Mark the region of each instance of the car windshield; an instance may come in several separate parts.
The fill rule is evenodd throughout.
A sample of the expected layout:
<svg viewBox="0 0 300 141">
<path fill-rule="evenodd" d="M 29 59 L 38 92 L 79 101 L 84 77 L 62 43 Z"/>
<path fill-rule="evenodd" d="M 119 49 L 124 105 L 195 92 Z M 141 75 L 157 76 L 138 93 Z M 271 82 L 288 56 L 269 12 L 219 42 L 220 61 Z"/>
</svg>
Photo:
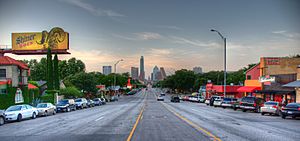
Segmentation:
<svg viewBox="0 0 300 141">
<path fill-rule="evenodd" d="M 296 108 L 300 107 L 300 104 L 295 103 L 291 103 L 286 106 L 288 108 Z"/>
<path fill-rule="evenodd" d="M 230 98 L 224 98 L 223 101 L 232 101 L 232 99 Z"/>
<path fill-rule="evenodd" d="M 75 102 L 82 102 L 82 99 L 76 99 Z"/>
<path fill-rule="evenodd" d="M 243 102 L 253 103 L 255 101 L 255 97 L 245 97 L 242 99 L 242 103 Z"/>
<path fill-rule="evenodd" d="M 63 100 L 59 101 L 59 104 L 67 104 L 68 102 L 68 100 Z"/>
<path fill-rule="evenodd" d="M 23 106 L 19 105 L 17 106 L 13 106 L 9 107 L 6 111 L 8 112 L 13 111 L 20 111 L 22 107 Z"/>
<path fill-rule="evenodd" d="M 38 103 L 37 108 L 46 108 L 47 106 L 47 104 L 39 104 Z"/>
<path fill-rule="evenodd" d="M 99 101 L 99 99 L 94 99 L 94 101 Z"/>
<path fill-rule="evenodd" d="M 271 102 L 265 102 L 264 105 L 278 105 L 278 102 L 273 102 L 269 101 Z"/>
</svg>

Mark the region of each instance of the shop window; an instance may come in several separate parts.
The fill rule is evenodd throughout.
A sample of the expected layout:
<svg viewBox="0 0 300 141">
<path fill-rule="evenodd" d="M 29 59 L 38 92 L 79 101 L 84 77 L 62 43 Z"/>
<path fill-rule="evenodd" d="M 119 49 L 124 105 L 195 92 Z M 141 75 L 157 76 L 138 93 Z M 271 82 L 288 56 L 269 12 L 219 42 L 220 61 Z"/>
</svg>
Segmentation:
<svg viewBox="0 0 300 141">
<path fill-rule="evenodd" d="M 6 78 L 6 69 L 0 69 L 0 78 Z"/>
<path fill-rule="evenodd" d="M 7 85 L 0 85 L 0 94 L 7 94 Z"/>
<path fill-rule="evenodd" d="M 247 75 L 247 80 L 251 80 L 251 75 Z"/>
</svg>

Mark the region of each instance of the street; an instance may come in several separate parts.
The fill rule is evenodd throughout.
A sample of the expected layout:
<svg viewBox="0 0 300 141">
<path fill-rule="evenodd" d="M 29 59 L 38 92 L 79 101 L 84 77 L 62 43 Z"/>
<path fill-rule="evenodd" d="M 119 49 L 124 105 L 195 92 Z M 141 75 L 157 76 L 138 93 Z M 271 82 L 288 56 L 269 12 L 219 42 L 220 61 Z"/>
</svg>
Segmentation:
<svg viewBox="0 0 300 141">
<path fill-rule="evenodd" d="M 159 103 L 156 99 L 156 95 L 160 92 L 154 88 L 147 91 L 142 91 L 134 95 L 128 96 L 121 96 L 119 101 L 107 103 L 106 105 L 85 109 L 67 113 L 60 113 L 54 116 L 42 117 L 32 120 L 25 120 L 21 122 L 16 122 L 8 123 L 0 127 L 0 140 L 3 141 L 50 141 L 54 140 L 58 141 L 73 140 L 113 140 L 122 141 L 126 140 L 143 141 L 158 141 L 167 140 L 172 141 L 176 140 L 180 141 L 185 140 L 191 141 L 198 140 L 222 140 L 226 141 L 243 140 L 257 140 L 261 141 L 278 140 L 299 140 L 300 136 L 300 120 L 289 119 L 285 120 L 275 116 L 262 116 L 258 113 L 235 111 L 231 109 L 216 108 L 207 106 L 202 103 L 193 103 L 189 102 L 171 103 L 169 94 L 165 96 L 165 101 Z"/>
</svg>

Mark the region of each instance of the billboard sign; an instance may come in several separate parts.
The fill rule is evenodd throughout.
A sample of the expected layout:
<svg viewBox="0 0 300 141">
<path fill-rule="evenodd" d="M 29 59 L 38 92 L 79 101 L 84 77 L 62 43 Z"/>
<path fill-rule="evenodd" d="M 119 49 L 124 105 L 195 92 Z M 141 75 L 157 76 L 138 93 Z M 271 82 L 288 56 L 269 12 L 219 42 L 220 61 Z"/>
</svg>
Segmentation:
<svg viewBox="0 0 300 141">
<path fill-rule="evenodd" d="M 45 31 L 39 32 L 16 33 L 12 33 L 12 51 L 20 52 L 21 51 L 25 51 L 23 52 L 30 51 L 36 51 L 38 52 L 42 50 L 47 50 L 47 48 L 52 48 L 50 49 L 54 51 L 57 50 L 65 50 L 65 51 L 69 49 L 69 34 L 62 29 L 63 28 L 56 27 L 52 29 L 51 28 L 50 32 Z"/>
</svg>

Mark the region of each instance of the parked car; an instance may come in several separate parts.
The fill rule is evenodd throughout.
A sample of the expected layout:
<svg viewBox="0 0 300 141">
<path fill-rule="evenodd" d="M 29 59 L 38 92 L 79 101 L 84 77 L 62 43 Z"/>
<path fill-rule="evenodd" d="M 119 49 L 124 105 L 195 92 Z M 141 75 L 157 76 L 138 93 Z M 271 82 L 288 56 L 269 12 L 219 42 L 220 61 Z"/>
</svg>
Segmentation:
<svg viewBox="0 0 300 141">
<path fill-rule="evenodd" d="M 6 120 L 5 115 L 5 114 L 4 110 L 0 110 L 0 126 L 4 124 Z"/>
<path fill-rule="evenodd" d="M 205 99 L 205 102 L 204 103 L 208 106 L 210 103 L 210 99 Z"/>
<path fill-rule="evenodd" d="M 241 99 L 237 99 L 237 101 L 233 101 L 232 106 L 233 110 L 241 109 L 240 108 L 240 103 Z"/>
<path fill-rule="evenodd" d="M 194 96 L 189 96 L 189 101 L 192 102 L 198 102 L 198 98 Z"/>
<path fill-rule="evenodd" d="M 102 104 L 105 105 L 107 101 L 105 98 L 101 98 Z"/>
<path fill-rule="evenodd" d="M 56 108 L 57 112 L 69 112 L 73 110 L 75 111 L 76 109 L 76 104 L 74 100 L 75 99 L 62 99 L 64 100 L 60 100 L 56 106 L 57 110 Z"/>
<path fill-rule="evenodd" d="M 264 106 L 261 107 L 261 115 L 268 114 L 280 115 L 281 108 L 282 106 L 280 102 L 270 101 L 267 102 L 266 103 L 265 101 Z"/>
<path fill-rule="evenodd" d="M 87 108 L 88 106 L 88 101 L 84 98 L 79 98 L 75 99 L 76 108 L 79 109 Z"/>
<path fill-rule="evenodd" d="M 90 107 L 94 107 L 95 105 L 94 101 L 90 99 L 88 99 L 87 102 L 87 106 Z"/>
<path fill-rule="evenodd" d="M 235 98 L 224 98 L 222 102 L 221 103 L 221 107 L 224 108 L 229 108 L 227 107 L 232 108 L 233 108 L 233 104 L 237 102 L 237 99 Z"/>
<path fill-rule="evenodd" d="M 183 96 L 182 99 L 184 101 L 188 101 L 189 100 L 189 96 Z"/>
<path fill-rule="evenodd" d="M 214 103 L 215 99 L 221 99 L 221 96 L 213 96 L 210 98 L 209 105 L 210 106 L 214 106 Z"/>
<path fill-rule="evenodd" d="M 243 112 L 245 112 L 249 110 L 256 112 L 260 112 L 261 108 L 263 105 L 265 101 L 261 98 L 253 97 L 243 97 L 240 102 L 240 105 L 239 105 Z"/>
<path fill-rule="evenodd" d="M 6 121 L 20 121 L 24 119 L 29 118 L 35 119 L 36 118 L 38 114 L 38 110 L 35 108 L 31 106 L 26 104 L 21 104 L 23 105 L 18 105 L 10 106 L 7 110 L 6 108 L 5 113 Z"/>
<path fill-rule="evenodd" d="M 199 95 L 198 100 L 200 103 L 204 103 L 206 99 L 202 96 L 200 96 Z"/>
<path fill-rule="evenodd" d="M 118 96 L 112 96 L 110 99 L 111 102 L 118 101 Z"/>
<path fill-rule="evenodd" d="M 163 92 L 159 95 L 164 96 L 165 96 L 165 92 L 164 94 Z"/>
<path fill-rule="evenodd" d="M 164 96 L 161 96 L 161 95 L 157 97 L 157 101 L 164 101 Z"/>
<path fill-rule="evenodd" d="M 175 103 L 178 102 L 179 103 L 180 102 L 180 98 L 177 96 L 172 96 L 170 101 Z"/>
<path fill-rule="evenodd" d="M 224 98 L 220 96 L 216 96 L 218 97 L 215 97 L 213 104 L 214 107 L 220 107 L 223 99 Z"/>
<path fill-rule="evenodd" d="M 93 99 L 95 106 L 99 106 L 102 105 L 102 102 L 100 98 L 95 98 Z"/>
<path fill-rule="evenodd" d="M 282 107 L 281 112 L 281 116 L 284 120 L 287 116 L 291 116 L 293 118 L 300 117 L 300 103 L 290 103 L 286 105 L 287 106 Z"/>
<path fill-rule="evenodd" d="M 55 115 L 56 113 L 56 106 L 55 106 L 51 103 L 40 103 L 37 105 L 38 115 L 41 116 L 47 116 L 51 114 L 51 115 Z"/>
</svg>

